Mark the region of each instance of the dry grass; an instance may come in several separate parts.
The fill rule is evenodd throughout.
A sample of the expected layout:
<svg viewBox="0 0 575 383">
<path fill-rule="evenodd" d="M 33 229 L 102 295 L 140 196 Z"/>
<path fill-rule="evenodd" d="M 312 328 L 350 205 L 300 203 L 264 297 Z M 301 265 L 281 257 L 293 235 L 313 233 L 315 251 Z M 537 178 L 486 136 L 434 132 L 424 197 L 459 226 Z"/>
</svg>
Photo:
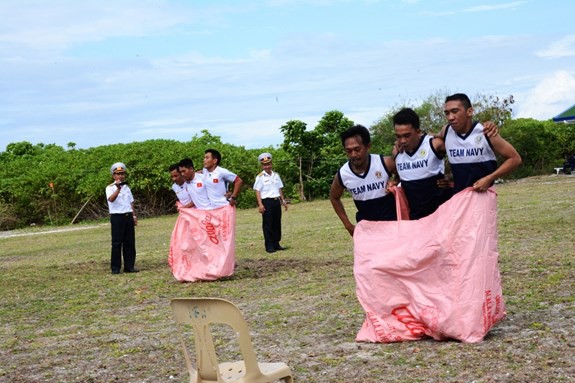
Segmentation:
<svg viewBox="0 0 575 383">
<path fill-rule="evenodd" d="M 233 277 L 222 281 L 187 284 L 175 282 L 167 265 L 168 243 L 175 216 L 142 220 L 137 230 L 138 266 L 142 273 L 116 276 L 109 274 L 109 228 L 107 224 L 92 225 L 84 230 L 38 234 L 47 228 L 19 231 L 20 236 L 0 236 L 0 296 L 0 382 L 187 382 L 183 358 L 179 350 L 169 304 L 171 297 L 202 296 L 222 297 L 237 303 L 250 324 L 259 359 L 263 361 L 284 361 L 292 367 L 298 382 L 575 382 L 575 285 L 574 257 L 575 176 L 551 176 L 534 178 L 498 186 L 501 268 L 509 318 L 494 329 L 483 343 L 436 342 L 430 340 L 392 344 L 358 344 L 353 341 L 364 317 L 356 298 L 352 269 L 352 242 L 326 200 L 292 206 L 284 216 L 284 244 L 289 250 L 270 255 L 264 252 L 259 216 L 255 210 L 239 211 L 237 231 L 237 268 Z M 351 201 L 346 201 L 349 211 L 353 211 Z"/>
</svg>

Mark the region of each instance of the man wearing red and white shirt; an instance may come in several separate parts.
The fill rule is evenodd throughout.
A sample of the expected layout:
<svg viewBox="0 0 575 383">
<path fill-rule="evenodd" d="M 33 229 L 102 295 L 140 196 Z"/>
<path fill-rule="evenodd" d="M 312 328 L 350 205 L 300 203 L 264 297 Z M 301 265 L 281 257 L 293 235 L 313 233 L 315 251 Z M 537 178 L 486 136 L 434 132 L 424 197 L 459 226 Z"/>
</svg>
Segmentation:
<svg viewBox="0 0 575 383">
<path fill-rule="evenodd" d="M 193 162 L 190 158 L 185 158 L 179 162 L 179 170 L 184 179 L 184 187 L 190 199 L 189 203 L 184 205 L 183 207 L 195 207 L 199 209 L 208 210 L 213 209 L 214 207 L 208 197 L 206 185 L 203 175 L 199 172 L 195 172 Z"/>
<path fill-rule="evenodd" d="M 228 205 L 236 206 L 237 202 L 237 197 L 240 192 L 243 182 L 240 177 L 219 165 L 221 161 L 221 155 L 216 149 L 206 149 L 203 163 L 204 167 L 202 172 L 206 187 L 209 200 L 212 208 L 217 208 Z M 229 183 L 233 183 L 233 189 L 229 198 L 227 196 Z"/>
</svg>

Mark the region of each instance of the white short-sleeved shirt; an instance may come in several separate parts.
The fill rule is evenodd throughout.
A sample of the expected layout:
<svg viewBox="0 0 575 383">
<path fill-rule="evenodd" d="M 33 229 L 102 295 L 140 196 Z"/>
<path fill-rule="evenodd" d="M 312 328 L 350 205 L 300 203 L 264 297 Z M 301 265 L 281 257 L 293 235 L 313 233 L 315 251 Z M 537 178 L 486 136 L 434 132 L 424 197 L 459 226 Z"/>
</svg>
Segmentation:
<svg viewBox="0 0 575 383">
<path fill-rule="evenodd" d="M 269 174 L 263 171 L 256 176 L 256 177 L 253 189 L 260 192 L 261 199 L 270 198 L 275 198 L 280 197 L 280 191 L 283 187 L 283 183 L 279 175 L 273 171 Z"/>
<path fill-rule="evenodd" d="M 185 186 L 189 195 L 195 206 L 199 209 L 207 210 L 215 208 L 215 207 L 211 202 L 208 195 L 206 184 L 204 177 L 201 173 L 195 173 L 194 178 L 189 182 L 185 182 Z"/>
<path fill-rule="evenodd" d="M 172 189 L 175 193 L 179 201 L 184 205 L 185 205 L 189 204 L 192 200 L 192 199 L 186 187 L 186 183 L 179 185 L 175 182 L 172 186 Z"/>
<path fill-rule="evenodd" d="M 216 208 L 228 205 L 229 203 L 225 196 L 228 189 L 228 183 L 232 183 L 237 179 L 237 175 L 224 168 L 218 166 L 210 173 L 205 167 L 202 171 L 207 191 L 208 197 L 212 206 Z"/>
<path fill-rule="evenodd" d="M 114 202 L 109 201 L 108 199 L 117 189 L 116 183 L 112 183 L 106 187 L 106 197 L 108 204 L 110 214 L 119 214 L 130 213 L 133 211 L 132 206 L 134 199 L 130 189 L 128 185 L 124 185 L 122 186 L 118 195 Z"/>
</svg>

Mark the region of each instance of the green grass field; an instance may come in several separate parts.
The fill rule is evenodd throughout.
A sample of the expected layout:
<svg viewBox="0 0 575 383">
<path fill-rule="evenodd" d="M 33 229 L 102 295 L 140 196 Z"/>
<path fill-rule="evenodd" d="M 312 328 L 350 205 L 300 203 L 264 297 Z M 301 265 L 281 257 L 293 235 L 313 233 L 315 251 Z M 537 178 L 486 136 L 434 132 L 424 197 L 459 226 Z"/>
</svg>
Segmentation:
<svg viewBox="0 0 575 383">
<path fill-rule="evenodd" d="M 237 304 L 249 323 L 259 361 L 284 361 L 292 367 L 297 382 L 575 382 L 575 177 L 561 175 L 531 178 L 497 186 L 500 263 L 508 318 L 494 328 L 485 340 L 477 345 L 427 340 L 390 344 L 354 343 L 355 336 L 363 321 L 363 312 L 356 299 L 353 275 L 352 241 L 326 200 L 290 206 L 283 219 L 285 251 L 269 254 L 264 251 L 260 217 L 255 209 L 238 211 L 236 249 L 238 266 L 233 277 L 214 282 L 182 283 L 175 281 L 167 265 L 169 241 L 176 215 L 142 220 L 137 228 L 138 274 L 111 275 L 109 267 L 110 228 L 107 222 L 56 228 L 36 228 L 0 234 L 0 382 L 184 382 L 188 380 L 169 304 L 172 297 L 210 296 L 226 298 Z M 350 215 L 355 212 L 351 200 L 345 200 Z"/>
</svg>

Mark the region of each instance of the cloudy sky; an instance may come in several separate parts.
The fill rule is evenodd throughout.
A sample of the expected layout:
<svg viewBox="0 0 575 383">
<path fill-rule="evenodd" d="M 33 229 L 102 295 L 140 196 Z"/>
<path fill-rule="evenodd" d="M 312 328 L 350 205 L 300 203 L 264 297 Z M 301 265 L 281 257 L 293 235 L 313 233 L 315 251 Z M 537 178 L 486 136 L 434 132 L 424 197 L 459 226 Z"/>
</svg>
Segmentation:
<svg viewBox="0 0 575 383">
<path fill-rule="evenodd" d="M 280 144 L 283 138 L 279 128 L 292 118 L 305 121 L 311 130 L 327 111 L 338 109 L 355 122 L 369 126 L 398 104 L 418 102 L 438 92 L 515 96 L 515 116 L 548 120 L 575 103 L 575 1 L 537 0 L 117 0 L 1 0 L 0 5 L 0 152 L 11 142 L 55 143 L 64 147 L 72 141 L 80 148 L 161 138 L 187 141 L 205 129 L 228 143 L 254 148 Z"/>
</svg>

